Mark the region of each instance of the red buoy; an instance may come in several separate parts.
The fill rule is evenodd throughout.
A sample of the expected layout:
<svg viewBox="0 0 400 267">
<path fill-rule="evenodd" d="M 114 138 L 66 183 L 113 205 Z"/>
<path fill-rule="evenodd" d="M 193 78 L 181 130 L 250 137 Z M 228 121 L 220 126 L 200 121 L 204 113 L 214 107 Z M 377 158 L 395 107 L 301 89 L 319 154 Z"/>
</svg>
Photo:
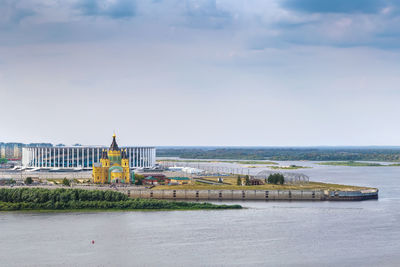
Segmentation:
<svg viewBox="0 0 400 267">
<path fill-rule="evenodd" d="M 92 240 L 92 244 L 96 243 L 94 242 L 96 241 Z"/>
</svg>

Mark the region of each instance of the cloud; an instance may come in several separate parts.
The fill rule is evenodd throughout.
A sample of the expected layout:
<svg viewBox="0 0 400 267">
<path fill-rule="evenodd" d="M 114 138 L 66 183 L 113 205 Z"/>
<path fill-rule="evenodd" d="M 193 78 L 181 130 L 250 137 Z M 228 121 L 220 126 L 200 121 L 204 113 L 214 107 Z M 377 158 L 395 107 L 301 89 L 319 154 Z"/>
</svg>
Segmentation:
<svg viewBox="0 0 400 267">
<path fill-rule="evenodd" d="M 383 8 L 388 7 L 389 1 L 383 0 L 330 0 L 326 1 L 322 0 L 286 0 L 282 2 L 282 7 L 297 11 L 311 13 L 379 13 Z"/>
<path fill-rule="evenodd" d="M 23 6 L 23 2 L 19 1 L 10 1 L 6 0 L 0 2 L 0 25 L 10 25 L 19 24 L 24 18 L 35 15 L 36 13 L 33 9 Z"/>
<path fill-rule="evenodd" d="M 255 0 L 250 2 L 239 0 L 159 0 L 147 1 L 125 0 L 88 0 L 58 1 L 36 0 L 24 1 L 0 0 L 0 28 L 4 29 L 0 36 L 0 45 L 15 45 L 27 43 L 52 43 L 114 40 L 115 42 L 132 41 L 148 42 L 193 43 L 200 40 L 205 43 L 230 41 L 237 47 L 250 50 L 261 50 L 265 48 L 274 48 L 285 49 L 289 46 L 325 46 L 342 47 L 365 46 L 392 50 L 400 47 L 400 31 L 397 26 L 400 22 L 399 0 L 273 0 L 269 1 Z"/>
<path fill-rule="evenodd" d="M 201 28 L 221 28 L 231 23 L 232 15 L 226 10 L 224 10 L 222 5 L 218 5 L 218 2 L 215 0 L 187 0 L 185 8 L 185 13 L 188 24 L 188 26 L 192 27 Z"/>
<path fill-rule="evenodd" d="M 76 8 L 81 11 L 82 14 L 88 16 L 103 16 L 112 18 L 117 19 L 134 17 L 136 14 L 136 5 L 135 1 L 131 0 L 121 0 L 111 1 L 101 0 L 103 1 L 97 0 L 82 0 L 76 4 Z"/>
<path fill-rule="evenodd" d="M 271 47 L 279 47 L 284 48 L 291 45 L 312 46 L 353 47 L 371 47 L 391 50 L 400 48 L 400 32 L 397 26 L 400 21 L 399 11 L 400 1 L 388 0 L 333 0 L 329 1 L 311 0 L 284 0 L 278 3 L 281 11 L 286 12 L 286 16 L 265 25 L 265 28 L 273 30 L 274 35 L 262 34 L 250 37 L 247 42 L 249 48 L 260 49 Z"/>
</svg>

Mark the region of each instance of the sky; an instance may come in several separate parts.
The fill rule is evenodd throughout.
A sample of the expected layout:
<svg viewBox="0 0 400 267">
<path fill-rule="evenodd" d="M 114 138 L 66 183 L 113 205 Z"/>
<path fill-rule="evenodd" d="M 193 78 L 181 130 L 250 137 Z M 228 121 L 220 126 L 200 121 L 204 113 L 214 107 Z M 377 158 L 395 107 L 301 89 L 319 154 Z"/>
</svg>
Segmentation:
<svg viewBox="0 0 400 267">
<path fill-rule="evenodd" d="M 400 124 L 398 120 L 400 97 L 400 0 L 252 0 L 170 0 L 136 0 L 0 0 L 0 105 L 2 112 L 0 127 L 0 142 L 45 142 L 70 144 L 109 145 L 114 131 L 121 145 L 236 146 L 400 145 Z"/>
</svg>

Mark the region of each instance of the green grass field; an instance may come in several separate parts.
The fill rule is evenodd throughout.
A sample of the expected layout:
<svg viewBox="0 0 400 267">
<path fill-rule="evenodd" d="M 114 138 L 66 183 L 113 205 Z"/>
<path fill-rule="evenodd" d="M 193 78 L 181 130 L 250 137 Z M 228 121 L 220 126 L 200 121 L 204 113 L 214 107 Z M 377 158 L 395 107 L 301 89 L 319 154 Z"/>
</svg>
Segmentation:
<svg viewBox="0 0 400 267">
<path fill-rule="evenodd" d="M 208 185 L 196 182 L 195 184 L 183 185 L 176 185 L 172 186 L 164 185 L 157 186 L 152 188 L 154 190 L 164 189 L 175 190 L 333 190 L 352 191 L 356 190 L 371 189 L 367 187 L 352 186 L 348 185 L 334 184 L 315 182 L 311 182 L 304 184 L 287 184 L 281 185 L 269 184 L 249 186 L 238 186 L 236 183 L 238 178 L 231 178 L 224 178 L 224 184 L 216 185 Z M 208 177 L 205 179 L 216 182 L 219 180 L 216 178 L 212 178 Z"/>
</svg>

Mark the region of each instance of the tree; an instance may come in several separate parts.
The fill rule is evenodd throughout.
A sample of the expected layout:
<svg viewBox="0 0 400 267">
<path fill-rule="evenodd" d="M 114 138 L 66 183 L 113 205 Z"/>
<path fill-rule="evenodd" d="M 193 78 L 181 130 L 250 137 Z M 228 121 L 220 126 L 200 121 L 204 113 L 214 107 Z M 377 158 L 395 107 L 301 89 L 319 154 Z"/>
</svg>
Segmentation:
<svg viewBox="0 0 400 267">
<path fill-rule="evenodd" d="M 139 174 L 135 174 L 135 184 L 137 185 L 141 185 L 143 184 L 142 181 L 145 177 L 144 176 Z"/>
<path fill-rule="evenodd" d="M 135 184 L 135 174 L 132 170 L 130 182 L 131 184 Z"/>
<path fill-rule="evenodd" d="M 62 184 L 66 186 L 70 186 L 70 181 L 66 178 L 64 178 L 62 182 Z"/>
<path fill-rule="evenodd" d="M 237 185 L 241 185 L 241 178 L 239 174 L 237 177 Z"/>
<path fill-rule="evenodd" d="M 249 175 L 246 175 L 245 178 L 245 184 L 248 185 L 246 186 L 251 185 Z"/>
<path fill-rule="evenodd" d="M 4 164 L 8 162 L 6 158 L 0 158 L 0 164 Z"/>
<path fill-rule="evenodd" d="M 284 184 L 284 176 L 282 174 L 278 173 L 273 173 L 275 174 L 270 174 L 267 180 L 269 182 L 267 183 L 274 184 L 282 184 L 280 185 Z"/>
<path fill-rule="evenodd" d="M 27 177 L 24 182 L 27 186 L 28 185 L 32 184 L 33 181 L 31 177 Z"/>
</svg>

